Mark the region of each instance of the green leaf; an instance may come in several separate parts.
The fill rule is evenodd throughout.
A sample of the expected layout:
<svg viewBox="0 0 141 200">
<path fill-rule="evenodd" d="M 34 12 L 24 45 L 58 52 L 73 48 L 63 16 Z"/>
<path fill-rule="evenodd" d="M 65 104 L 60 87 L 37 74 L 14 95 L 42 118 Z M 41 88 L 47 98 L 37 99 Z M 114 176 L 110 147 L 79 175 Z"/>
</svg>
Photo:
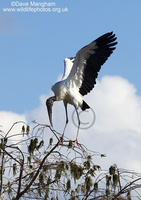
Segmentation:
<svg viewBox="0 0 141 200">
<path fill-rule="evenodd" d="M 5 148 L 4 139 L 2 138 L 1 140 L 0 147 L 3 151 Z"/>
<path fill-rule="evenodd" d="M 71 182 L 69 178 L 66 184 L 67 191 L 70 191 L 71 186 Z"/>
<path fill-rule="evenodd" d="M 110 175 L 114 175 L 116 170 L 117 169 L 113 166 L 112 165 L 109 169 L 109 171 Z"/>
<path fill-rule="evenodd" d="M 25 126 L 23 124 L 22 128 L 22 132 L 24 137 L 25 131 Z"/>
<path fill-rule="evenodd" d="M 84 162 L 84 167 L 87 169 L 91 168 L 90 167 L 90 160 L 88 160 Z"/>
<path fill-rule="evenodd" d="M 87 160 L 91 161 L 92 159 L 91 155 L 88 155 L 87 158 Z"/>
<path fill-rule="evenodd" d="M 29 163 L 30 166 L 31 164 L 31 156 L 28 156 L 27 159 L 28 164 Z"/>
<path fill-rule="evenodd" d="M 53 138 L 50 138 L 50 143 L 49 141 L 50 145 L 51 146 L 53 142 Z"/>
<path fill-rule="evenodd" d="M 114 174 L 113 177 L 113 185 L 115 189 L 118 183 L 118 181 L 119 179 L 117 174 Z"/>
<path fill-rule="evenodd" d="M 27 135 L 29 135 L 30 131 L 30 126 L 27 125 L 26 130 Z"/>
<path fill-rule="evenodd" d="M 70 140 L 68 146 L 68 148 L 72 148 L 73 144 L 72 140 Z"/>
<path fill-rule="evenodd" d="M 85 179 L 85 183 L 87 192 L 89 192 L 92 185 L 92 180 L 90 176 L 87 176 Z"/>
<path fill-rule="evenodd" d="M 131 195 L 129 190 L 127 193 L 127 200 L 131 200 Z"/>
<path fill-rule="evenodd" d="M 37 145 L 38 143 L 38 138 L 34 138 L 36 139 L 31 139 L 30 141 L 30 145 L 28 147 L 28 151 L 30 155 L 33 155 L 34 151 L 39 148 L 38 147 Z"/>
<path fill-rule="evenodd" d="M 95 182 L 94 185 L 94 190 L 97 191 L 98 189 L 98 182 Z"/>
<path fill-rule="evenodd" d="M 111 176 L 106 175 L 106 186 L 108 189 L 110 184 L 111 178 Z"/>
<path fill-rule="evenodd" d="M 39 181 L 42 186 L 44 185 L 44 174 L 41 172 L 39 176 Z"/>
<path fill-rule="evenodd" d="M 78 179 L 82 176 L 84 168 L 79 165 L 76 164 L 72 162 L 70 165 L 70 169 L 71 173 L 74 178 L 74 180 Z"/>
<path fill-rule="evenodd" d="M 110 195 L 110 190 L 108 189 L 107 188 L 105 192 L 107 197 L 108 196 Z"/>
<path fill-rule="evenodd" d="M 44 144 L 44 143 L 43 139 L 42 142 L 41 140 L 38 146 L 37 145 L 37 150 L 41 148 Z"/>
<path fill-rule="evenodd" d="M 17 175 L 16 174 L 17 168 L 17 164 L 15 162 L 13 165 L 13 176 Z"/>
<path fill-rule="evenodd" d="M 9 139 L 5 138 L 4 139 L 4 144 L 7 144 L 7 140 Z"/>
</svg>

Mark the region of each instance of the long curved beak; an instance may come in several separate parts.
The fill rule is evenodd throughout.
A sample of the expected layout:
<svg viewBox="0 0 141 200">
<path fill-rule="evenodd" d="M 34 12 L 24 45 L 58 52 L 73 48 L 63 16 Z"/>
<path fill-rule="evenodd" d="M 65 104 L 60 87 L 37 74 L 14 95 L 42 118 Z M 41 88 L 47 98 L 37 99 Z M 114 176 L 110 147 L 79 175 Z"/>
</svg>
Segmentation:
<svg viewBox="0 0 141 200">
<path fill-rule="evenodd" d="M 50 98 L 46 100 L 46 104 L 49 118 L 51 126 L 53 127 L 52 118 L 52 107 L 55 100 L 55 96 L 51 97 Z"/>
</svg>

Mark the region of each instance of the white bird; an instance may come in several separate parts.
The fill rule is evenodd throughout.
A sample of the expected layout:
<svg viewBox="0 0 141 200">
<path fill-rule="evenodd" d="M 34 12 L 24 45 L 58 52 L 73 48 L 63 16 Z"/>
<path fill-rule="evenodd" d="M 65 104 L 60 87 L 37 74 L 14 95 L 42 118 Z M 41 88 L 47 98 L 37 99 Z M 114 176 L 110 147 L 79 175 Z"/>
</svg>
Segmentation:
<svg viewBox="0 0 141 200">
<path fill-rule="evenodd" d="M 117 44 L 115 34 L 112 33 L 114 32 L 110 32 L 103 35 L 92 42 L 78 51 L 75 57 L 76 58 L 67 58 L 64 60 L 65 66 L 64 74 L 61 81 L 58 82 L 54 84 L 51 88 L 55 95 L 55 96 L 49 98 L 46 102 L 47 109 L 50 122 L 50 123 L 53 128 L 52 117 L 52 108 L 54 101 L 58 101 L 63 100 L 65 108 L 66 116 L 66 122 L 65 127 L 63 132 L 63 136 L 68 121 L 67 104 L 69 104 L 73 105 L 76 111 L 78 119 L 78 129 L 77 133 L 76 142 L 78 142 L 77 137 L 78 139 L 78 134 L 80 123 L 79 115 L 77 109 L 80 107 L 83 111 L 90 108 L 88 104 L 83 100 L 83 96 L 90 92 L 94 87 L 96 83 L 96 79 L 98 75 L 98 73 L 101 67 L 112 53 L 114 52 L 112 51 L 116 48 L 115 45 Z"/>
</svg>

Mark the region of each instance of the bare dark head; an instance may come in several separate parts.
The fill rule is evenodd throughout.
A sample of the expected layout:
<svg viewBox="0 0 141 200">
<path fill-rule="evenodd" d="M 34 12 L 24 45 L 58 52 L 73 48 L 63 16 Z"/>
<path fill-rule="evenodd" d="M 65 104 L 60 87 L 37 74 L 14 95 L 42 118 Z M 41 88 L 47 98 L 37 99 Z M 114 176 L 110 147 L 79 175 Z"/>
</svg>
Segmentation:
<svg viewBox="0 0 141 200">
<path fill-rule="evenodd" d="M 46 104 L 49 118 L 51 126 L 53 127 L 52 118 L 52 107 L 55 100 L 56 99 L 54 95 L 53 97 L 51 97 L 46 100 Z"/>
</svg>

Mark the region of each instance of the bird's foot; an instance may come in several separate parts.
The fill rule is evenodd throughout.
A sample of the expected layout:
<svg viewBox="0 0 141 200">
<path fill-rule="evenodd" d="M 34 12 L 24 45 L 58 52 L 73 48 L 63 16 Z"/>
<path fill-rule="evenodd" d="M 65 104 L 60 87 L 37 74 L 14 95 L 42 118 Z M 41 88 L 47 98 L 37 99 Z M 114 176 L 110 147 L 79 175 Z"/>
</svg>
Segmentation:
<svg viewBox="0 0 141 200">
<path fill-rule="evenodd" d="M 58 146 L 61 144 L 63 144 L 63 136 L 61 136 L 59 142 L 58 141 Z"/>
<path fill-rule="evenodd" d="M 77 137 L 74 143 L 74 147 L 75 145 L 76 143 L 79 148 L 80 146 L 78 140 L 78 139 Z"/>
</svg>

